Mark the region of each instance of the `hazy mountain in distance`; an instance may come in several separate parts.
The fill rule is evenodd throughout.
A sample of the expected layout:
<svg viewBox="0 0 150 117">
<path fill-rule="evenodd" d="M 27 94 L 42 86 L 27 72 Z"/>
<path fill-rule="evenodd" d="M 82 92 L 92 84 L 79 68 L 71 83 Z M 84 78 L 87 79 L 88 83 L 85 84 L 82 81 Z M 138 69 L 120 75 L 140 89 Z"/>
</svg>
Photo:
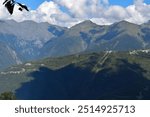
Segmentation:
<svg viewBox="0 0 150 117">
<path fill-rule="evenodd" d="M 96 37 L 95 41 L 92 43 L 90 45 L 89 49 L 94 50 L 94 48 L 99 51 L 100 50 L 109 50 L 124 51 L 138 49 L 144 48 L 145 41 L 140 37 L 141 30 L 140 32 L 140 26 L 124 21 L 122 21 L 111 25 L 108 27 L 103 35 Z"/>
<path fill-rule="evenodd" d="M 45 56 L 59 56 L 66 55 L 83 52 L 86 51 L 86 52 L 93 51 L 103 51 L 107 50 L 122 51 L 134 50 L 141 49 L 145 49 L 149 48 L 150 41 L 149 36 L 149 26 L 145 24 L 146 25 L 139 25 L 127 22 L 128 21 L 123 21 L 115 23 L 111 25 L 105 26 L 100 26 L 88 20 L 87 20 L 76 25 L 67 30 L 62 36 L 58 37 L 55 39 L 51 40 L 45 44 L 42 50 L 42 55 Z"/>
<path fill-rule="evenodd" d="M 150 48 L 150 19 L 148 22 L 141 25 L 141 29 L 142 35 L 141 35 L 146 43 L 146 46 Z"/>
<path fill-rule="evenodd" d="M 87 53 L 91 52 L 110 51 L 108 50 L 115 51 L 126 51 L 142 49 L 150 49 L 150 22 L 145 23 L 141 25 L 130 23 L 126 21 L 122 21 L 115 23 L 111 25 L 98 25 L 89 20 L 84 21 L 70 28 L 66 28 L 54 25 L 47 23 L 37 23 L 33 21 L 29 21 L 17 22 L 13 20 L 8 20 L 4 21 L 0 20 L 0 41 L 6 45 L 14 51 L 22 62 L 26 61 L 35 60 L 47 57 L 54 57 L 63 56 L 80 53 L 87 52 Z"/>
<path fill-rule="evenodd" d="M 95 30 L 100 30 L 101 26 L 98 25 L 88 20 L 85 21 L 80 23 L 70 28 L 66 31 L 65 32 L 62 36 L 58 37 L 55 39 L 51 40 L 45 44 L 43 48 L 42 49 L 42 56 L 62 56 L 72 54 L 79 53 L 85 51 L 88 47 L 94 37 L 95 36 L 89 33 L 89 32 L 94 29 Z"/>
<path fill-rule="evenodd" d="M 40 40 L 44 42 L 49 40 L 51 38 L 55 36 L 57 36 L 57 32 L 55 35 L 54 30 L 48 30 L 52 27 L 54 27 L 56 31 L 58 28 L 58 31 L 62 29 L 63 30 L 66 29 L 58 26 L 51 25 L 48 23 L 44 22 L 40 23 L 37 23 L 33 21 L 28 20 L 30 21 L 17 22 L 13 20 L 7 20 L 5 21 L 0 21 L 1 26 L 0 28 L 0 32 L 1 34 L 5 34 L 14 35 L 18 37 L 18 39 L 23 40 L 30 40 L 28 41 L 35 40 Z M 61 29 L 59 29 L 60 27 Z"/>
<path fill-rule="evenodd" d="M 10 65 L 20 64 L 21 62 L 21 61 L 18 56 L 16 52 L 10 48 L 8 47 L 10 46 L 5 45 L 5 44 L 0 42 L 0 69 L 2 69 Z"/>
<path fill-rule="evenodd" d="M 0 23 L 1 27 L 0 28 L 0 41 L 7 44 L 7 45 L 19 54 L 22 61 L 37 59 L 39 55 L 40 48 L 42 48 L 43 44 L 45 44 L 48 40 L 52 40 L 51 39 L 61 35 L 66 29 L 66 28 L 61 27 L 53 25 L 51 25 L 47 23 L 37 23 L 33 21 L 29 21 L 17 22 L 13 20 L 9 20 L 3 21 L 1 19 Z"/>
</svg>

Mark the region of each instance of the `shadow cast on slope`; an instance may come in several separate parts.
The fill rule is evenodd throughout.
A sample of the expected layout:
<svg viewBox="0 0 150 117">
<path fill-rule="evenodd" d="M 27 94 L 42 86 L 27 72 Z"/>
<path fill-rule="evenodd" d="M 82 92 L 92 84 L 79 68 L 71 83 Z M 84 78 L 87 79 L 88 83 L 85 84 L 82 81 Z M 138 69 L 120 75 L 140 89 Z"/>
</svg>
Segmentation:
<svg viewBox="0 0 150 117">
<path fill-rule="evenodd" d="M 150 99 L 150 80 L 146 79 L 146 78 L 143 74 L 147 72 L 143 69 L 137 64 L 132 64 L 125 60 L 119 59 L 121 60 L 118 60 L 119 65 L 118 63 L 116 70 L 115 70 L 111 68 L 105 69 L 95 75 L 95 79 L 90 87 L 91 90 L 88 96 L 89 97 L 91 97 L 91 99 L 111 99 L 116 100 L 114 99 L 121 100 L 125 100 L 146 99 Z M 98 92 L 100 93 L 95 93 Z"/>
<path fill-rule="evenodd" d="M 150 81 L 146 79 L 143 75 L 146 71 L 141 68 L 138 64 L 132 64 L 125 60 L 118 60 L 117 69 L 115 70 L 110 67 L 102 70 L 97 73 L 93 73 L 88 69 L 83 69 L 79 67 L 75 67 L 74 65 L 70 65 L 60 69 L 56 70 L 51 70 L 45 67 L 43 67 L 39 68 L 39 71 L 35 71 L 28 76 L 34 77 L 34 80 L 31 81 L 27 83 L 24 83 L 21 88 L 16 91 L 17 98 L 19 99 L 23 99 L 48 100 L 46 99 L 55 100 L 59 100 L 59 99 L 63 100 L 70 99 L 68 100 L 79 99 L 132 99 L 150 99 L 150 92 L 149 88 L 150 84 Z"/>
<path fill-rule="evenodd" d="M 30 74 L 29 76 L 34 77 L 34 80 L 30 82 L 23 84 L 23 86 L 19 89 L 16 92 L 18 99 L 56 99 L 54 100 L 61 99 L 80 99 L 82 96 L 83 90 L 85 85 L 90 83 L 90 78 L 94 75 L 88 70 L 84 70 L 77 67 L 72 66 L 74 65 L 70 65 L 58 70 L 51 70 L 45 67 L 43 67 L 39 68 L 39 71 L 36 71 Z"/>
</svg>

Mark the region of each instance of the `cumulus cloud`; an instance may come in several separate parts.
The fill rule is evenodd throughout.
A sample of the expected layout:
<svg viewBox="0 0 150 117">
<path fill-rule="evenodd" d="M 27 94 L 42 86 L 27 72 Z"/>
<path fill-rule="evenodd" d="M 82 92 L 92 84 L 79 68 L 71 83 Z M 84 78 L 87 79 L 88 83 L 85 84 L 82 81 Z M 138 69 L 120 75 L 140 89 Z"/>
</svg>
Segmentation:
<svg viewBox="0 0 150 117">
<path fill-rule="evenodd" d="M 63 26 L 67 26 L 69 27 L 75 24 L 87 19 L 91 20 L 96 23 L 102 25 L 109 24 L 123 20 L 126 20 L 131 22 L 134 23 L 140 24 L 145 22 L 149 20 L 150 16 L 150 5 L 144 3 L 144 0 L 134 0 L 134 4 L 124 7 L 117 5 L 113 5 L 109 4 L 109 0 L 53 0 L 51 1 L 46 1 L 41 4 L 36 10 L 30 10 L 30 12 L 21 12 L 17 10 L 17 6 L 15 7 L 15 11 L 13 15 L 11 17 L 8 13 L 4 7 L 5 6 L 0 5 L 0 19 L 14 19 L 18 21 L 29 20 L 33 20 L 37 22 L 49 22 L 49 23 L 58 25 Z M 0 4 L 2 4 L 1 0 Z"/>
<path fill-rule="evenodd" d="M 134 0 L 134 4 L 139 5 L 143 4 L 144 2 L 144 0 Z"/>
<path fill-rule="evenodd" d="M 127 11 L 129 15 L 129 18 L 127 18 L 128 21 L 139 24 L 143 23 L 149 20 L 150 20 L 150 5 L 144 3 L 144 0 L 134 0 L 134 5 L 131 5 L 126 8 Z"/>
</svg>

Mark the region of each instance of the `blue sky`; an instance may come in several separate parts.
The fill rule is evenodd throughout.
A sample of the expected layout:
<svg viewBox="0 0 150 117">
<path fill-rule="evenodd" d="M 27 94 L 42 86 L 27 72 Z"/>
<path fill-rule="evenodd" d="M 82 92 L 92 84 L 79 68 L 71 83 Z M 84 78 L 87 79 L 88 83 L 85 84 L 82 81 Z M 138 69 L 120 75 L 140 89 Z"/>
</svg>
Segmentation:
<svg viewBox="0 0 150 117">
<path fill-rule="evenodd" d="M 109 0 L 110 4 L 113 5 L 120 5 L 125 7 L 130 5 L 133 4 L 134 0 Z M 150 4 L 150 0 L 144 0 L 145 3 Z"/>
<path fill-rule="evenodd" d="M 17 0 L 15 1 L 22 3 L 23 3 L 30 7 L 30 8 L 35 9 L 42 3 L 46 0 Z M 49 0 L 47 0 L 47 1 L 51 1 Z"/>
<path fill-rule="evenodd" d="M 0 19 L 13 19 L 17 21 L 32 20 L 38 22 L 49 22 L 47 23 L 63 26 L 70 27 L 82 21 L 86 20 L 90 20 L 100 25 L 106 25 L 123 20 L 125 20 L 133 23 L 140 24 L 147 22 L 150 18 L 150 0 L 107 0 L 99 0 L 100 1 L 104 1 L 100 4 L 96 4 L 97 0 L 16 0 L 16 2 L 21 2 L 19 3 L 25 4 L 30 8 L 30 12 L 23 11 L 25 12 L 21 13 L 17 8 L 15 13 L 14 11 L 14 14 L 10 16 L 6 9 L 1 3 L 5 0 L 0 0 Z M 39 10 L 37 8 L 40 6 Z M 49 2 L 44 2 L 44 1 L 48 1 Z M 109 5 L 106 4 L 109 2 Z"/>
<path fill-rule="evenodd" d="M 45 1 L 47 0 L 15 0 L 17 1 L 25 4 L 31 8 L 32 9 L 36 9 L 39 5 Z M 133 4 L 133 0 L 109 0 L 110 5 L 120 5 L 124 7 L 128 6 L 132 4 Z M 145 3 L 150 4 L 150 0 L 144 0 Z M 50 1 L 52 0 L 48 0 L 46 1 Z"/>
<path fill-rule="evenodd" d="M 109 3 L 112 5 L 120 5 L 125 7 L 131 4 L 133 4 L 133 0 L 109 0 Z"/>
</svg>

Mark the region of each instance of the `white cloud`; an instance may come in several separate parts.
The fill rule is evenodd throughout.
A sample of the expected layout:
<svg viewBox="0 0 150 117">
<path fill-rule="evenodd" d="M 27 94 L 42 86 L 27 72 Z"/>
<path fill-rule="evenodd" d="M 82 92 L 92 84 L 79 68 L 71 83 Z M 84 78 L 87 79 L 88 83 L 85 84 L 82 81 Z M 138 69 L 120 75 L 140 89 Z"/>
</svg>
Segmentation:
<svg viewBox="0 0 150 117">
<path fill-rule="evenodd" d="M 67 8 L 68 10 L 74 17 L 79 18 L 85 18 L 94 17 L 98 17 L 100 13 L 101 12 L 98 12 L 103 10 L 103 5 L 106 4 L 107 4 L 107 0 L 52 0 L 61 6 L 63 6 Z"/>
<path fill-rule="evenodd" d="M 143 4 L 144 2 L 144 0 L 134 0 L 134 4 L 139 5 Z"/>
<path fill-rule="evenodd" d="M 102 0 L 102 3 L 106 5 L 110 4 L 109 3 L 109 0 Z"/>
<path fill-rule="evenodd" d="M 0 1 L 0 19 L 6 19 L 10 16 L 9 15 L 6 10 L 2 4 L 3 4 L 3 1 Z"/>
<path fill-rule="evenodd" d="M 109 4 L 109 0 L 55 0 L 51 1 L 46 1 L 41 4 L 36 10 L 30 10 L 30 12 L 21 12 L 17 10 L 16 9 L 14 13 L 11 17 L 9 14 L 6 10 L 3 5 L 0 5 L 0 19 L 10 19 L 10 18 L 14 19 L 18 21 L 29 20 L 33 20 L 39 22 L 47 22 L 58 25 L 65 26 L 71 26 L 81 21 L 89 19 L 96 23 L 103 25 L 106 24 L 110 24 L 118 21 L 125 20 L 135 23 L 140 24 L 145 22 L 149 20 L 150 18 L 150 5 L 144 3 L 144 0 L 134 0 L 134 4 L 127 7 L 126 8 L 121 6 L 115 5 L 111 5 Z M 64 7 L 67 11 L 64 11 L 60 8 Z M 0 4 L 2 4 L 1 0 Z M 18 7 L 14 8 L 17 9 L 17 8 Z"/>
</svg>

